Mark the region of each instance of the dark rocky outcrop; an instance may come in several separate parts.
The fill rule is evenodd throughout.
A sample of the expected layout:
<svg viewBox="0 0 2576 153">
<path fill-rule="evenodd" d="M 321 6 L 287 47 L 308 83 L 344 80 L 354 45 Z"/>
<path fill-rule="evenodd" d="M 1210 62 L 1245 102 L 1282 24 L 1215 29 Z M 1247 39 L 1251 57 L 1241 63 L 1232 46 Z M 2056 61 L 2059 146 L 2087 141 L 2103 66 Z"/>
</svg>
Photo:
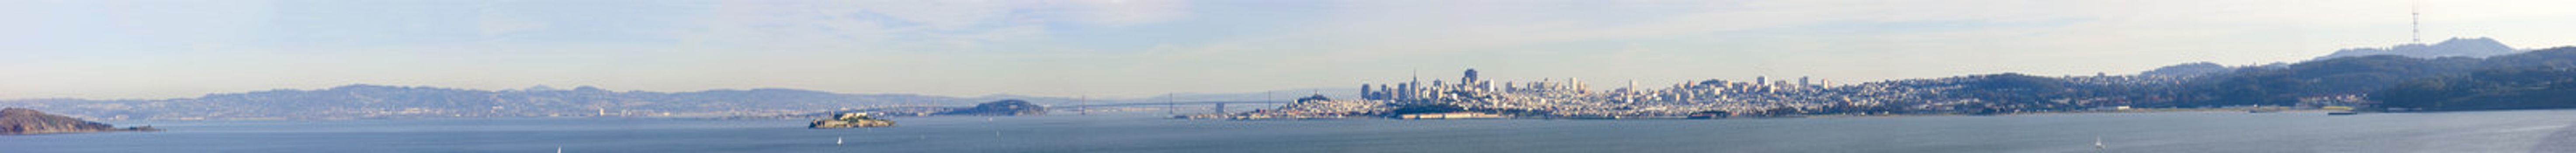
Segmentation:
<svg viewBox="0 0 2576 153">
<path fill-rule="evenodd" d="M 994 116 L 1042 115 L 1047 111 L 1045 106 L 1038 105 L 1020 100 L 1013 99 L 1011 100 L 1003 100 L 979 104 L 972 108 L 962 109 L 939 113 L 941 115 L 971 115 Z"/>
<path fill-rule="evenodd" d="M 156 131 L 160 130 L 148 126 L 124 128 L 117 128 L 109 124 L 90 122 L 75 118 L 42 113 L 36 110 L 21 108 L 0 109 L 0 134 L 11 135 L 28 134 L 63 133 L 99 132 L 128 131 Z"/>
</svg>

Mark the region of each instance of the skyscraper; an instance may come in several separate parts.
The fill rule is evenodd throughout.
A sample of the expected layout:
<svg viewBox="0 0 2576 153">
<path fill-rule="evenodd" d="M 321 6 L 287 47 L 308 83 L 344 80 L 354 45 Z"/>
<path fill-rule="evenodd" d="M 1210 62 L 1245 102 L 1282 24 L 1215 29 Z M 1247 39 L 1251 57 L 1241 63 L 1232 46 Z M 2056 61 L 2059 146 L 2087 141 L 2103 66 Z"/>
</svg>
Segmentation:
<svg viewBox="0 0 2576 153">
<path fill-rule="evenodd" d="M 1372 88 L 1370 84 L 1362 83 L 1359 88 L 1360 90 L 1359 95 L 1361 99 L 1368 100 L 1372 100 L 1376 99 Z"/>
<path fill-rule="evenodd" d="M 1471 69 L 1465 69 L 1461 82 L 1463 84 L 1472 84 L 1478 81 L 1478 71 Z"/>
<path fill-rule="evenodd" d="M 1810 85 L 1811 82 L 1809 82 L 1809 77 L 1803 76 L 1802 76 L 1798 78 L 1797 85 L 1803 86 L 1808 85 Z"/>
<path fill-rule="evenodd" d="M 1762 83 L 1766 83 L 1768 82 L 1766 77 L 1761 76 L 1757 76 L 1757 78 L 1753 82 L 1758 84 Z"/>
</svg>

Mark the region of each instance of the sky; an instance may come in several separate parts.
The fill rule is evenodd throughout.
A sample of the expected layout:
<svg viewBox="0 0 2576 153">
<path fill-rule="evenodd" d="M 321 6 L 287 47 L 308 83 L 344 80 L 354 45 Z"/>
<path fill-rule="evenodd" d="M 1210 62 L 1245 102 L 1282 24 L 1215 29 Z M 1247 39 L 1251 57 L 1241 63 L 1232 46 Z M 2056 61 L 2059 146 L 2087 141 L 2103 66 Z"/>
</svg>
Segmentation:
<svg viewBox="0 0 2576 153">
<path fill-rule="evenodd" d="M 1002 1 L 992 0 L 853 1 L 507 0 L 28 0 L 0 2 L 0 29 L 0 98 L 158 99 L 277 89 L 315 89 L 352 84 L 368 84 L 502 90 L 542 85 L 670 92 L 718 89 L 791 88 L 846 93 L 908 93 L 956 96 L 1005 95 L 1139 97 L 1169 93 L 1220 93 L 1320 87 L 1343 88 L 1420 78 L 1454 80 L 1462 69 L 1477 68 L 1486 80 L 1519 81 L 1577 78 L 1599 87 L 1625 86 L 1627 80 L 1657 86 L 1691 80 L 1813 77 L 1839 83 L 2013 72 L 2043 75 L 2131 74 L 2167 65 L 2205 61 L 2236 65 L 2299 61 L 2346 48 L 2381 47 L 2409 42 L 2409 9 L 2420 10 L 2424 43 L 2455 37 L 2490 37 L 2521 49 L 2576 45 L 2576 11 L 2576 1 L 2230 0 L 1976 0 L 1954 1 L 1854 0 L 1747 1 L 1719 0 L 1333 1 L 1197 1 L 1125 0 Z"/>
</svg>

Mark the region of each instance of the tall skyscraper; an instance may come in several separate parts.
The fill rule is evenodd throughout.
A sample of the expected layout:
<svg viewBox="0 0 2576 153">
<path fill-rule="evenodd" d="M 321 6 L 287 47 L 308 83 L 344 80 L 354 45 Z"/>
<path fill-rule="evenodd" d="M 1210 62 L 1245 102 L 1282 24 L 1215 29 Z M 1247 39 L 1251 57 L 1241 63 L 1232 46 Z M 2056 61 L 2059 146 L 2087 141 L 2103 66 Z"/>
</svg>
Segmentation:
<svg viewBox="0 0 2576 153">
<path fill-rule="evenodd" d="M 1408 83 L 1404 84 L 1399 84 L 1397 88 L 1394 93 L 1396 96 L 1392 99 L 1401 100 L 1408 100 L 1412 99 L 1414 94 L 1414 90 L 1413 83 Z"/>
<path fill-rule="evenodd" d="M 1359 88 L 1360 90 L 1359 94 L 1360 98 L 1366 100 L 1370 100 L 1375 99 L 1373 91 L 1370 84 L 1362 83 Z"/>
<path fill-rule="evenodd" d="M 1479 82 L 1478 75 L 1478 71 L 1472 68 L 1465 70 L 1463 75 L 1462 84 L 1474 84 Z"/>
</svg>

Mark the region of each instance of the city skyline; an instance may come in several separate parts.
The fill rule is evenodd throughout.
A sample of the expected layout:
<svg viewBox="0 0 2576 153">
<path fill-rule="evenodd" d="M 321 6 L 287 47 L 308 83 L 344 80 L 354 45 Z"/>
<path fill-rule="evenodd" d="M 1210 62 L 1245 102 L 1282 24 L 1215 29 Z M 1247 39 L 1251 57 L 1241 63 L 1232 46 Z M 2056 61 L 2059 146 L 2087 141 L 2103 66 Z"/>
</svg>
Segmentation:
<svg viewBox="0 0 2576 153">
<path fill-rule="evenodd" d="M 499 90 L 541 85 L 672 92 L 723 89 L 789 88 L 848 93 L 912 93 L 949 96 L 1008 94 L 1066 97 L 1144 97 L 1173 92 L 1229 93 L 1393 83 L 1418 70 L 1421 78 L 1458 78 L 1457 69 L 1487 69 L 1484 80 L 1534 81 L 1546 78 L 1582 78 L 1595 89 L 1616 88 L 1630 81 L 1657 84 L 1691 80 L 1812 77 L 1846 83 L 2014 72 L 2047 76 L 2133 73 L 2172 64 L 2208 61 L 2232 66 L 2305 60 L 2340 49 L 2382 47 L 2409 42 L 2411 9 L 2420 6 L 2426 42 L 2453 37 L 2489 37 L 2528 49 L 2576 44 L 2575 40 L 2548 37 L 2576 32 L 2552 27 L 2576 26 L 2576 12 L 2553 10 L 2546 4 L 2457 1 L 2192 1 L 2170 2 L 2036 1 L 1939 2 L 1879 1 L 1708 2 L 1592 1 L 1537 2 L 1373 1 L 1249 2 L 1121 0 L 1079 1 L 890 2 L 886 1 L 430 1 L 250 1 L 138 3 L 75 1 L 15 2 L 27 4 L 0 6 L 0 18 L 35 23 L 0 26 L 0 30 L 26 34 L 0 37 L 0 82 L 0 98 L 156 99 L 275 89 L 320 89 L 352 83 Z"/>
</svg>

